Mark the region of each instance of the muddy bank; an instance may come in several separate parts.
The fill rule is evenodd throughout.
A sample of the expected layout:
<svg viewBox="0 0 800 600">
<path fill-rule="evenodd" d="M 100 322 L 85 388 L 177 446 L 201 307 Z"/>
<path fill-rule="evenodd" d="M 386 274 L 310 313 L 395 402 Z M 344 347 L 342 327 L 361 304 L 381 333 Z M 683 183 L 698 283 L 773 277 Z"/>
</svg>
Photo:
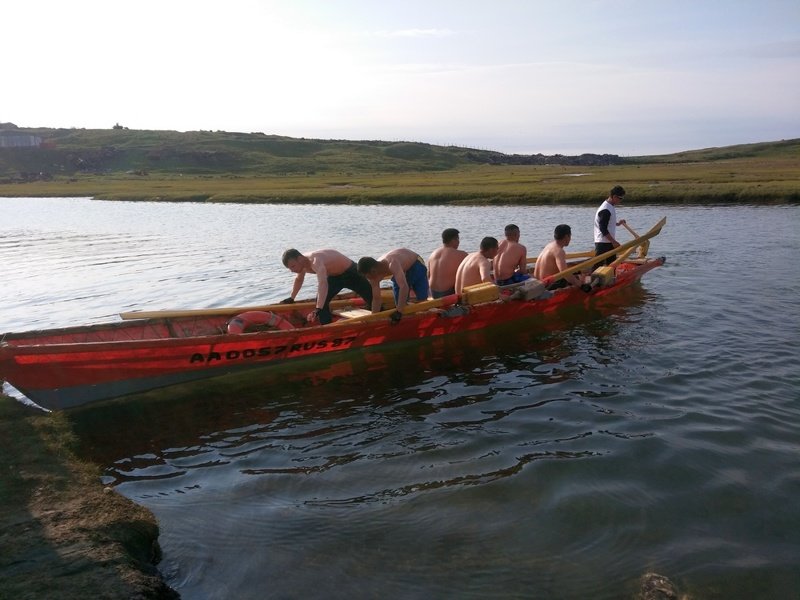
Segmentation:
<svg viewBox="0 0 800 600">
<path fill-rule="evenodd" d="M 0 569 L 0 598 L 32 599 L 58 597 L 66 600 L 92 598 L 174 599 L 180 596 L 163 582 L 155 566 L 160 558 L 157 522 L 149 511 L 101 485 L 98 467 L 79 460 L 75 453 L 76 439 L 63 415 L 42 413 L 0 394 Z"/>
</svg>

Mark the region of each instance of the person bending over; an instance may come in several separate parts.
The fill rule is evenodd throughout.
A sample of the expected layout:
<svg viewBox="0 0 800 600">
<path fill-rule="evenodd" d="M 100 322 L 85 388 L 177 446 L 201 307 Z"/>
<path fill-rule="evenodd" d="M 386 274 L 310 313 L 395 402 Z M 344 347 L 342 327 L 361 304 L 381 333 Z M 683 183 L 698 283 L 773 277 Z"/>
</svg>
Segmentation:
<svg viewBox="0 0 800 600">
<path fill-rule="evenodd" d="M 329 324 L 332 320 L 329 301 L 344 288 L 352 290 L 364 300 L 367 306 L 371 305 L 373 300 L 372 289 L 368 281 L 358 273 L 356 265 L 352 260 L 336 250 L 330 249 L 317 250 L 303 254 L 293 248 L 284 252 L 282 259 L 283 265 L 296 274 L 290 298 L 283 299 L 282 303 L 293 303 L 304 282 L 305 274 L 310 273 L 316 274 L 318 285 L 316 307 L 308 316 L 308 322 L 318 321 L 322 324 Z"/>
<path fill-rule="evenodd" d="M 429 293 L 428 272 L 423 260 L 417 253 L 405 248 L 391 250 L 376 260 L 371 257 L 362 257 L 358 262 L 358 272 L 367 279 L 371 286 L 373 298 L 372 305 L 372 312 L 379 312 L 381 308 L 380 282 L 386 277 L 391 276 L 392 288 L 395 301 L 396 310 L 391 319 L 396 322 L 402 315 L 401 311 L 408 303 L 410 292 L 412 288 L 418 301 L 427 300 Z"/>
</svg>

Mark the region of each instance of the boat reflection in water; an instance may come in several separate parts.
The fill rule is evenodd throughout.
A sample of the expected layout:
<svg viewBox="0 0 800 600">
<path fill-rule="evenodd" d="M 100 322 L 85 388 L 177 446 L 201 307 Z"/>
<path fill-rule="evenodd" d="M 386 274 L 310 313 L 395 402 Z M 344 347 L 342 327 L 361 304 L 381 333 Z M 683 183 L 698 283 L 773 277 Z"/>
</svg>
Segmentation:
<svg viewBox="0 0 800 600">
<path fill-rule="evenodd" d="M 641 331 L 658 301 L 636 285 L 611 301 L 525 320 L 525 324 L 433 338 L 366 351 L 310 359 L 302 365 L 270 368 L 64 412 L 87 455 L 104 467 L 103 482 L 153 511 L 159 521 L 164 559 L 160 567 L 170 585 L 186 597 L 260 598 L 266 588 L 276 597 L 319 597 L 325 581 L 340 580 L 349 597 L 363 597 L 365 589 L 387 590 L 390 597 L 446 596 L 440 585 L 455 589 L 465 581 L 483 597 L 491 597 L 495 589 L 519 589 L 515 574 L 523 556 L 526 571 L 556 573 L 561 565 L 573 565 L 601 535 L 588 524 L 593 502 L 562 513 L 564 494 L 603 485 L 596 469 L 620 472 L 619 457 L 653 432 L 649 422 L 629 422 L 622 412 L 625 392 L 610 380 L 631 362 L 628 353 L 648 344 Z M 564 550 L 563 532 L 566 526 L 589 530 Z"/>
<path fill-rule="evenodd" d="M 259 369 L 142 393 L 135 396 L 74 409 L 66 413 L 87 457 L 104 465 L 135 455 L 160 455 L 166 449 L 192 448 L 196 450 L 215 439 L 247 438 L 250 432 L 269 427 L 273 430 L 284 421 L 287 427 L 299 420 L 307 422 L 333 423 L 363 411 L 373 411 L 388 407 L 417 419 L 465 404 L 481 402 L 491 397 L 498 381 L 517 387 L 526 395 L 536 394 L 536 388 L 581 378 L 587 368 L 623 358 L 609 349 L 622 322 L 636 320 L 649 295 L 638 284 L 585 306 L 576 306 L 526 319 L 523 326 L 514 324 L 345 353 L 311 357 L 298 364 L 278 364 Z M 123 473 L 117 470 L 115 481 L 125 480 Z"/>
</svg>

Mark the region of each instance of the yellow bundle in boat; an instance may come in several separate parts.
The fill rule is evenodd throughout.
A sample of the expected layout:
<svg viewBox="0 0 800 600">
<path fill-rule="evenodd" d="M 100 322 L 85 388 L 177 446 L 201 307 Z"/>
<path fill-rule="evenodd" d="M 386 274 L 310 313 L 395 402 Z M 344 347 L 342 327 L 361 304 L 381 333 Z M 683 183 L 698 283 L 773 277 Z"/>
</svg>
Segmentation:
<svg viewBox="0 0 800 600">
<path fill-rule="evenodd" d="M 492 283 L 487 282 L 464 287 L 462 294 L 461 304 L 471 305 L 495 301 L 499 299 L 499 290 L 498 286 Z"/>
<path fill-rule="evenodd" d="M 613 267 L 608 265 L 597 268 L 593 271 L 592 275 L 592 279 L 598 278 L 599 282 L 599 285 L 604 286 L 612 285 L 614 282 L 615 271 Z"/>
</svg>

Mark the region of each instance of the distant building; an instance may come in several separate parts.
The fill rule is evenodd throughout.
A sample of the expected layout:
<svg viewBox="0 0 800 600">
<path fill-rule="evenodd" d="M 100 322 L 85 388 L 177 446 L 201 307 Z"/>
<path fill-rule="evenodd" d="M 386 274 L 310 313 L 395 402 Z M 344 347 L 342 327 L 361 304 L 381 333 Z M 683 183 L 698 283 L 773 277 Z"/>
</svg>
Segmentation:
<svg viewBox="0 0 800 600">
<path fill-rule="evenodd" d="M 42 143 L 42 138 L 37 136 L 26 134 L 19 134 L 15 133 L 14 135 L 0 135 L 0 148 L 31 147 L 40 147 Z"/>
</svg>

